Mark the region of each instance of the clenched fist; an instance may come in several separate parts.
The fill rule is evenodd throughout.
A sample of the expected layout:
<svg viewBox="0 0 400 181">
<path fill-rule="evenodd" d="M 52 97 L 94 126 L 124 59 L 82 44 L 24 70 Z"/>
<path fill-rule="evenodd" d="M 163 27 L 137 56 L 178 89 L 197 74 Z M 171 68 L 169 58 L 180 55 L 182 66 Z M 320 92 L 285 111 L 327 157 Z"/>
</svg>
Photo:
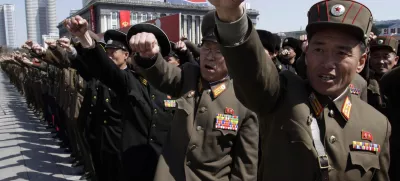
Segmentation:
<svg viewBox="0 0 400 181">
<path fill-rule="evenodd" d="M 242 5 L 241 5 L 244 0 L 209 0 L 210 3 L 215 6 L 219 19 L 226 22 L 232 22 L 237 20 L 243 15 L 244 11 Z"/>
<path fill-rule="evenodd" d="M 154 34 L 150 33 L 142 32 L 144 33 L 139 33 L 131 37 L 129 41 L 129 44 L 132 50 L 132 52 L 136 52 L 139 53 L 140 57 L 147 58 L 151 58 L 158 54 L 160 52 L 160 48 L 158 44 L 158 42 Z"/>
<path fill-rule="evenodd" d="M 85 19 L 78 15 L 77 16 L 69 18 L 64 21 L 64 25 L 71 34 L 78 37 L 83 37 L 88 30 L 88 23 Z"/>
<path fill-rule="evenodd" d="M 65 37 L 61 38 L 58 40 L 58 44 L 59 43 L 61 47 L 63 47 L 66 51 L 71 52 L 71 43 L 70 39 L 69 39 Z"/>
<path fill-rule="evenodd" d="M 46 51 L 45 49 L 38 44 L 34 44 L 32 47 L 32 49 L 35 53 L 39 55 L 43 55 Z"/>
<path fill-rule="evenodd" d="M 57 45 L 56 41 L 52 39 L 50 40 L 46 40 L 45 43 L 51 48 L 55 48 Z"/>
<path fill-rule="evenodd" d="M 175 49 L 179 51 L 184 52 L 188 49 L 187 48 L 186 44 L 182 41 L 178 41 L 176 44 Z"/>
</svg>

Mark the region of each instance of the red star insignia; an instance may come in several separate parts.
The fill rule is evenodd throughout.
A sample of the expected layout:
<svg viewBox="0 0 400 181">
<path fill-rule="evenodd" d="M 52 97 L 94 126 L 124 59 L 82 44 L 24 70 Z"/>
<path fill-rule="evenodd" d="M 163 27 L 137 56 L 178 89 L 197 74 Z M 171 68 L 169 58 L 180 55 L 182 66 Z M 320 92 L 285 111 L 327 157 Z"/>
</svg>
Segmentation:
<svg viewBox="0 0 400 181">
<path fill-rule="evenodd" d="M 335 11 L 340 12 L 341 8 L 340 7 L 336 7 L 335 10 Z"/>
</svg>

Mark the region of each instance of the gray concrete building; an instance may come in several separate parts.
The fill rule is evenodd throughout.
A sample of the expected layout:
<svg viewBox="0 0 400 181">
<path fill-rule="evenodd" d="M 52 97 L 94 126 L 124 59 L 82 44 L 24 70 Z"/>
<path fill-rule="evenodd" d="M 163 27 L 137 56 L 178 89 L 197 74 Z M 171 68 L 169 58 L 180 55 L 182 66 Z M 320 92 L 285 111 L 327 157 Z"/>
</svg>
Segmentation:
<svg viewBox="0 0 400 181">
<path fill-rule="evenodd" d="M 54 34 L 58 33 L 57 29 L 56 8 L 56 0 L 25 0 L 26 15 L 27 37 L 28 39 L 43 45 L 44 43 L 42 40 L 42 35 Z"/>
<path fill-rule="evenodd" d="M 15 48 L 17 47 L 16 41 L 16 37 L 15 12 L 15 6 L 11 4 L 3 4 L 5 5 L 0 5 L 0 45 L 4 45 L 8 47 Z"/>
<path fill-rule="evenodd" d="M 121 28 L 119 23 L 121 10 L 128 11 L 130 12 L 130 25 L 132 25 L 165 16 L 181 13 L 181 34 L 187 36 L 189 40 L 195 43 L 200 43 L 201 38 L 201 23 L 204 15 L 213 8 L 212 6 L 181 4 L 173 4 L 159 0 L 91 0 L 91 2 L 73 15 L 79 15 L 88 20 L 92 30 L 96 33 L 101 33 L 111 29 L 117 29 Z M 258 10 L 248 9 L 247 11 L 254 24 L 257 24 L 257 18 L 259 14 Z M 68 36 L 68 32 L 60 21 L 58 26 L 60 33 L 60 37 L 64 36 Z"/>
</svg>

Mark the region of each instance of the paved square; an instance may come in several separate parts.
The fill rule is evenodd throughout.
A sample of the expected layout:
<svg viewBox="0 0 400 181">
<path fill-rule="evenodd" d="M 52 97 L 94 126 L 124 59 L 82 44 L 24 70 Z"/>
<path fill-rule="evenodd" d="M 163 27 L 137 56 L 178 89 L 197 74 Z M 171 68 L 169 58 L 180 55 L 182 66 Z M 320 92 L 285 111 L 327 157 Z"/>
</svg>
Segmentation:
<svg viewBox="0 0 400 181">
<path fill-rule="evenodd" d="M 47 181 L 70 180 L 77 180 L 81 177 L 74 174 L 79 172 L 81 168 L 72 168 L 70 162 L 69 154 L 64 153 L 62 149 L 57 146 L 57 142 L 52 137 L 50 131 L 45 128 L 46 125 L 38 119 L 32 111 L 27 108 L 25 99 L 10 82 L 4 71 L 0 70 L 0 180 L 3 181 Z"/>
</svg>

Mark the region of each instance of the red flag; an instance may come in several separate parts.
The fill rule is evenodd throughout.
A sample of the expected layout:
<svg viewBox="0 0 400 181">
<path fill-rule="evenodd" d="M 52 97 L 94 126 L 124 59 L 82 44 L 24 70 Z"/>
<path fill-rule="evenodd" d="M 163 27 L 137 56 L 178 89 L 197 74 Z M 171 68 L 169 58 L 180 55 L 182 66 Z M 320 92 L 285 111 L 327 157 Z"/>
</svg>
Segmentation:
<svg viewBox="0 0 400 181">
<path fill-rule="evenodd" d="M 124 28 L 125 27 L 130 26 L 130 11 L 122 10 L 120 12 L 120 28 Z"/>
</svg>

